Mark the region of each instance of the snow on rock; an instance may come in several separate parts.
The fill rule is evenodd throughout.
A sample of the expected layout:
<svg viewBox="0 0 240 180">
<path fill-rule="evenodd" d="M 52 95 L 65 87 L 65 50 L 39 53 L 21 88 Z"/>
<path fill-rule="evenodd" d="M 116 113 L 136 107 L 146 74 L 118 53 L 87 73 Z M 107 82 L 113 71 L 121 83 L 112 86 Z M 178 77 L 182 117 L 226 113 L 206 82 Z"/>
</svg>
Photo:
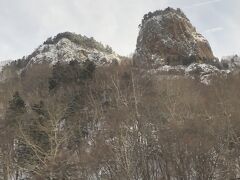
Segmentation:
<svg viewBox="0 0 240 180">
<path fill-rule="evenodd" d="M 161 78 L 163 77 L 169 79 L 174 79 L 182 77 L 188 77 L 192 79 L 199 79 L 200 82 L 207 85 L 210 84 L 213 77 L 219 77 L 217 76 L 225 77 L 232 71 L 228 70 L 221 70 L 214 66 L 209 64 L 208 64 L 193 63 L 188 66 L 179 65 L 175 66 L 171 66 L 167 65 L 162 66 L 156 69 L 152 69 L 148 71 L 151 72 L 149 73 L 159 75 L 157 76 Z"/>
<path fill-rule="evenodd" d="M 157 69 L 158 73 L 165 74 L 176 74 L 183 75 L 185 73 L 185 69 L 186 67 L 181 65 L 175 66 L 163 65 L 165 66 L 162 66 L 158 68 Z"/>
<path fill-rule="evenodd" d="M 109 65 L 113 63 L 119 63 L 120 61 L 120 57 L 116 54 L 113 51 L 112 53 L 103 51 L 100 50 L 92 47 L 87 47 L 80 44 L 74 42 L 67 38 L 62 38 L 55 43 L 45 43 L 37 48 L 31 55 L 27 56 L 28 62 L 27 67 L 32 65 L 33 64 L 47 62 L 53 65 L 57 63 L 58 61 L 63 62 L 69 62 L 73 60 L 84 61 L 88 59 L 88 60 L 93 61 L 96 65 L 100 66 L 105 65 Z"/>
<path fill-rule="evenodd" d="M 210 84 L 212 77 L 219 75 L 225 74 L 225 72 L 220 70 L 216 67 L 208 64 L 202 64 L 194 63 L 190 65 L 185 69 L 185 75 L 189 76 L 190 77 L 194 78 L 198 77 L 202 83 L 206 84 Z"/>
<path fill-rule="evenodd" d="M 202 64 L 194 63 L 190 65 L 185 69 L 185 71 L 186 75 L 190 75 L 199 73 L 201 76 L 204 75 L 218 73 L 220 71 L 217 67 L 207 64 Z"/>
</svg>

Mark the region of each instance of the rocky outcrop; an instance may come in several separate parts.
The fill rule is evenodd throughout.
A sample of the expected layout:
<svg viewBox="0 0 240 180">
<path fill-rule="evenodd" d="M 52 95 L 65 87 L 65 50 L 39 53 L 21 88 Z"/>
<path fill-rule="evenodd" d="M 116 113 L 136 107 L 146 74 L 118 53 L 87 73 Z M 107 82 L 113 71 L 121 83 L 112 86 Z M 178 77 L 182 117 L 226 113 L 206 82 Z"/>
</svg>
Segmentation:
<svg viewBox="0 0 240 180">
<path fill-rule="evenodd" d="M 185 15 L 180 9 L 166 8 L 168 9 L 151 12 L 145 15 L 140 26 L 140 30 L 139 35 L 137 40 L 136 51 L 134 57 L 134 62 L 146 62 L 152 66 L 167 65 L 188 65 L 194 62 L 199 63 L 213 63 L 216 59 L 207 40 L 200 34 L 196 30 L 196 29 Z"/>
</svg>

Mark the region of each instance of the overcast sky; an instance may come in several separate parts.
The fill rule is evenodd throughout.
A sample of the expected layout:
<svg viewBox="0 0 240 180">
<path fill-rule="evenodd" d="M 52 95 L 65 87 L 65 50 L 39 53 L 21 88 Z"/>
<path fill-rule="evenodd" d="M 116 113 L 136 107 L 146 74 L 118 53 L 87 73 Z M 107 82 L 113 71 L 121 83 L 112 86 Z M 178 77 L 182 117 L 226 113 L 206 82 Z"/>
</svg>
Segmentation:
<svg viewBox="0 0 240 180">
<path fill-rule="evenodd" d="M 143 16 L 147 12 L 165 8 L 169 6 L 174 7 L 180 7 L 185 13 L 199 32 L 203 34 L 209 41 L 211 45 L 215 55 L 219 57 L 236 53 L 240 54 L 240 0 L 0 0 L 0 60 L 13 59 L 19 58 L 30 53 L 49 37 L 55 35 L 60 32 L 69 31 L 88 36 L 93 37 L 104 44 L 109 44 L 118 53 L 122 55 L 128 55 L 134 51 L 138 32 L 138 26 Z"/>
</svg>

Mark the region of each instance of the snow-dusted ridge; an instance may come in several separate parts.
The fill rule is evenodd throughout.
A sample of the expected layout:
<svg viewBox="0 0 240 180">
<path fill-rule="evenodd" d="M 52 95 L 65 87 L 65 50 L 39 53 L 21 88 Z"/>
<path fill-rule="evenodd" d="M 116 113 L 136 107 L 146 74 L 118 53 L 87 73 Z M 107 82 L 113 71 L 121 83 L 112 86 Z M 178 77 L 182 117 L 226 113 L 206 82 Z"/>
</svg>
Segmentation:
<svg viewBox="0 0 240 180">
<path fill-rule="evenodd" d="M 53 38 L 49 38 L 41 45 L 31 54 L 24 59 L 28 62 L 26 68 L 33 64 L 46 62 L 52 65 L 56 64 L 58 61 L 63 62 L 69 62 L 73 60 L 76 60 L 81 62 L 87 60 L 93 61 L 98 66 L 104 65 L 108 65 L 114 63 L 120 63 L 120 56 L 113 52 L 110 46 L 105 46 L 98 42 L 93 38 L 89 38 L 85 36 L 74 34 L 76 33 L 64 32 L 65 33 L 60 33 Z"/>
<path fill-rule="evenodd" d="M 31 55 L 25 58 L 29 61 L 27 66 L 29 66 L 33 64 L 45 62 L 48 62 L 53 65 L 57 63 L 58 61 L 63 62 L 69 62 L 73 60 L 84 61 L 88 59 L 88 60 L 92 61 L 97 65 L 106 65 L 114 63 L 119 63 L 120 59 L 118 55 L 114 53 L 109 53 L 100 51 L 96 49 L 86 48 L 78 44 L 77 44 L 66 38 L 63 38 L 60 40 L 55 44 L 44 44 L 40 46 L 35 50 L 34 55 Z"/>
</svg>

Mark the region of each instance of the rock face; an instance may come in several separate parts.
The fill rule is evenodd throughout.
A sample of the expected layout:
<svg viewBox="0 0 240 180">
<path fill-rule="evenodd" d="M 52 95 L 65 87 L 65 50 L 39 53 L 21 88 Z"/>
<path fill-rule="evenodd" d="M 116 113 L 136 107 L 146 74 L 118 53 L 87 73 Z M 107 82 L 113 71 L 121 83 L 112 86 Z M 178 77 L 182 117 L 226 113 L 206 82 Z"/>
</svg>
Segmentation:
<svg viewBox="0 0 240 180">
<path fill-rule="evenodd" d="M 147 13 L 144 17 L 140 26 L 140 30 L 139 35 L 137 41 L 136 52 L 134 57 L 135 61 L 149 62 L 152 65 L 160 66 L 158 65 L 188 65 L 194 62 L 199 63 L 209 63 L 214 62 L 215 58 L 208 42 L 202 35 L 198 33 L 189 20 L 185 15 L 180 9 L 166 8 L 168 9 Z"/>
</svg>

